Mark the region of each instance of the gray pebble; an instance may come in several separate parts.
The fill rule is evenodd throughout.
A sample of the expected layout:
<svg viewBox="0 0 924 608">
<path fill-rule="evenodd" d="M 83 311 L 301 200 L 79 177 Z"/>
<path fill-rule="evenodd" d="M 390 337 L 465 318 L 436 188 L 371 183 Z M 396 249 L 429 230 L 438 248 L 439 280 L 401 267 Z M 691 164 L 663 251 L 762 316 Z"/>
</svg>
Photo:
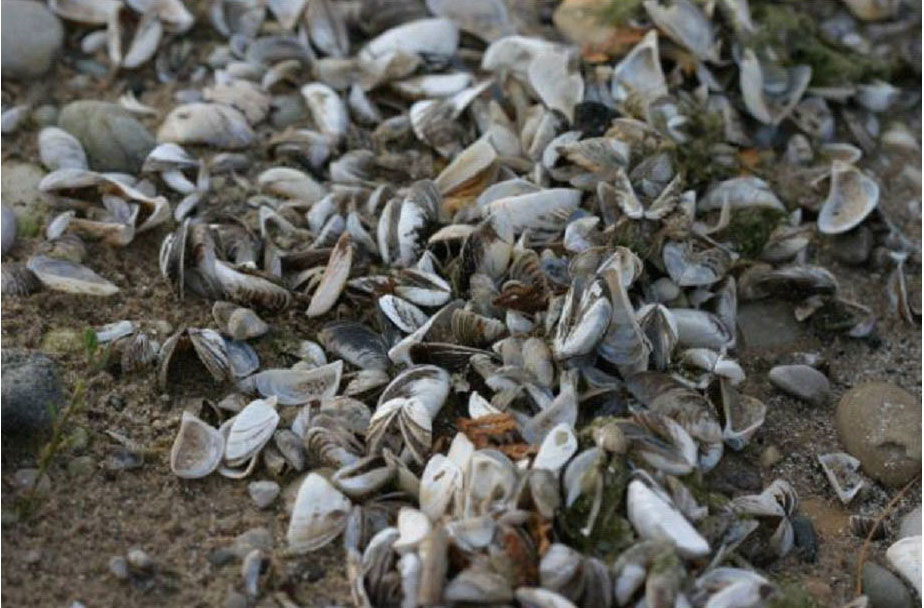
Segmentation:
<svg viewBox="0 0 924 608">
<path fill-rule="evenodd" d="M 922 514 L 921 505 L 914 509 L 902 517 L 899 528 L 898 539 L 914 536 L 920 536 L 922 533 Z"/>
<path fill-rule="evenodd" d="M 127 560 L 121 556 L 113 556 L 108 563 L 109 572 L 118 579 L 123 580 L 127 579 L 129 576 L 129 569 Z"/>
<path fill-rule="evenodd" d="M 139 571 L 149 571 L 153 569 L 154 565 L 154 560 L 143 549 L 135 547 L 129 550 L 126 555 L 127 562 L 132 569 Z"/>
<path fill-rule="evenodd" d="M 231 550 L 241 560 L 254 549 L 261 549 L 267 552 L 271 552 L 274 544 L 271 532 L 266 528 L 260 527 L 252 528 L 237 536 L 232 543 Z"/>
<path fill-rule="evenodd" d="M 280 493 L 280 488 L 279 484 L 273 481 L 265 480 L 251 482 L 248 486 L 248 492 L 251 498 L 260 509 L 264 509 L 272 504 Z"/>
<path fill-rule="evenodd" d="M 94 457 L 89 455 L 75 457 L 67 463 L 67 472 L 72 478 L 81 479 L 85 479 L 91 477 L 96 470 L 96 461 Z"/>
<path fill-rule="evenodd" d="M 56 364 L 44 354 L 17 350 L 2 350 L 2 404 L 0 408 L 4 435 L 32 436 L 51 431 L 52 417 L 64 404 L 64 397 Z"/>
<path fill-rule="evenodd" d="M 0 216 L 0 230 L 2 230 L 2 244 L 0 244 L 0 254 L 5 255 L 13 246 L 15 242 L 17 229 L 16 217 L 11 207 L 4 204 L 2 206 L 2 216 Z"/>
<path fill-rule="evenodd" d="M 64 107 L 59 118 L 59 126 L 77 138 L 84 147 L 93 169 L 101 171 L 119 171 L 129 173 L 135 173 L 139 171 L 144 160 L 156 143 L 149 130 L 119 105 L 99 101 L 85 100 L 71 103 Z"/>
<path fill-rule="evenodd" d="M 806 365 L 781 365 L 771 369 L 768 377 L 774 386 L 784 392 L 814 405 L 823 405 L 830 399 L 831 393 L 830 382 L 822 373 L 813 368 Z"/>
<path fill-rule="evenodd" d="M 899 578 L 888 570 L 873 562 L 868 561 L 863 564 L 862 577 L 862 591 L 869 598 L 871 608 L 910 608 L 912 604 L 911 596 L 907 588 Z"/>
<path fill-rule="evenodd" d="M 64 33 L 60 20 L 46 8 L 45 3 L 28 0 L 3 0 L 2 5 L 2 34 L 0 38 L 2 45 L 0 65 L 3 78 L 24 79 L 35 78 L 45 73 L 50 69 L 62 46 Z"/>
</svg>

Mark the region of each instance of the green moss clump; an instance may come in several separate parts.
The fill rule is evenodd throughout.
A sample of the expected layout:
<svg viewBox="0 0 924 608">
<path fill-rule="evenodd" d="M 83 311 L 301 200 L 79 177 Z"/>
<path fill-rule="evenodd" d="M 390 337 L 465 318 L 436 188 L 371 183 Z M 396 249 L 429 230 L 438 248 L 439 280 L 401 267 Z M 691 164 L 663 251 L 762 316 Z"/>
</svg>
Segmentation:
<svg viewBox="0 0 924 608">
<path fill-rule="evenodd" d="M 734 176 L 738 168 L 737 164 L 733 166 L 717 161 L 719 147 L 725 147 L 725 135 L 723 118 L 719 113 L 706 111 L 704 107 L 695 107 L 691 105 L 683 108 L 684 115 L 689 119 L 685 127 L 689 140 L 682 144 L 678 144 L 675 150 L 675 164 L 684 172 L 687 186 L 699 188 L 716 181 L 721 181 Z"/>
<path fill-rule="evenodd" d="M 730 242 L 735 250 L 745 258 L 753 259 L 757 257 L 762 251 L 774 229 L 778 227 L 784 217 L 783 213 L 775 209 L 760 207 L 740 209 L 732 213 L 729 226 L 719 233 L 720 240 Z"/>
<path fill-rule="evenodd" d="M 830 45 L 819 37 L 816 20 L 793 3 L 778 3 L 762 2 L 751 7 L 754 20 L 761 27 L 748 42 L 756 48 L 768 43 L 787 64 L 805 64 L 812 67 L 812 86 L 827 86 L 868 81 L 877 77 L 889 81 L 900 67 L 900 58 L 884 59 L 866 56 Z"/>
<path fill-rule="evenodd" d="M 612 0 L 599 10 L 598 17 L 601 23 L 616 25 L 621 25 L 626 23 L 632 19 L 643 17 L 643 11 L 641 10 L 642 0 Z"/>
<path fill-rule="evenodd" d="M 789 582 L 780 582 L 780 594 L 769 601 L 768 608 L 821 608 L 821 605 L 797 582 L 787 581 Z"/>
</svg>

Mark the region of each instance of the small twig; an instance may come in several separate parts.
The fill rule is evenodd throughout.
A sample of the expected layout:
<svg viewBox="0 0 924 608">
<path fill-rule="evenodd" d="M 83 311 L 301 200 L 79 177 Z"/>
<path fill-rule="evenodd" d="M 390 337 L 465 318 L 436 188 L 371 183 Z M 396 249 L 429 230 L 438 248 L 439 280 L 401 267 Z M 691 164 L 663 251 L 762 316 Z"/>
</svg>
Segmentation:
<svg viewBox="0 0 924 608">
<path fill-rule="evenodd" d="M 856 595 L 862 595 L 862 570 L 872 537 L 882 522 L 891 512 L 897 503 L 904 495 L 920 478 L 922 474 L 918 473 L 915 477 L 904 486 L 886 505 L 871 527 L 865 539 L 860 551 L 856 575 Z"/>
</svg>

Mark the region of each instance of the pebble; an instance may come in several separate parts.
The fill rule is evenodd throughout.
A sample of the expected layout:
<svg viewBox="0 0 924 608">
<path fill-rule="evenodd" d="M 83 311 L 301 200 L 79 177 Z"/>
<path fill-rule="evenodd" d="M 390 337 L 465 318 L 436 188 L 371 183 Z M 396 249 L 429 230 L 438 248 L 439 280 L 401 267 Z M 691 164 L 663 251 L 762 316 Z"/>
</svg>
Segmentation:
<svg viewBox="0 0 924 608">
<path fill-rule="evenodd" d="M 154 560 L 143 549 L 135 547 L 129 550 L 126 554 L 126 559 L 130 567 L 138 571 L 149 571 L 153 569 L 154 565 Z"/>
<path fill-rule="evenodd" d="M 794 320 L 790 307 L 786 303 L 774 301 L 755 302 L 743 303 L 738 310 L 738 325 L 741 331 L 744 350 L 753 353 L 761 353 L 765 351 L 782 349 L 793 345 L 801 339 L 805 332 L 804 328 Z"/>
<path fill-rule="evenodd" d="M 2 170 L 0 170 L 0 190 L 3 196 L 3 203 L 12 207 L 16 217 L 18 238 L 31 238 L 37 236 L 41 229 L 48 205 L 44 195 L 38 190 L 38 185 L 45 175 L 45 171 L 36 164 L 12 161 L 2 162 Z"/>
<path fill-rule="evenodd" d="M 72 478 L 83 479 L 90 477 L 96 470 L 96 461 L 94 457 L 89 455 L 74 457 L 67 464 L 67 472 Z"/>
<path fill-rule="evenodd" d="M 921 400 L 894 384 L 883 382 L 869 382 L 856 387 L 844 394 L 837 408 L 836 421 L 839 437 L 847 452 L 859 459 L 864 472 L 889 487 L 896 488 L 906 484 L 921 468 Z"/>
<path fill-rule="evenodd" d="M 129 576 L 129 569 L 127 560 L 121 556 L 112 556 L 108 563 L 108 567 L 111 574 L 121 580 L 126 580 Z"/>
<path fill-rule="evenodd" d="M 818 406 L 824 405 L 830 398 L 831 394 L 830 383 L 825 375 L 817 370 L 806 365 L 781 365 L 771 369 L 769 375 L 770 382 L 777 388 L 784 392 L 809 403 Z"/>
<path fill-rule="evenodd" d="M 791 523 L 794 535 L 794 542 L 798 554 L 804 562 L 813 563 L 817 561 L 818 543 L 816 532 L 812 520 L 803 515 L 797 515 L 791 519 Z"/>
<path fill-rule="evenodd" d="M 2 16 L 0 20 L 2 48 L 0 52 L 0 68 L 3 78 L 24 79 L 35 78 L 47 72 L 51 67 L 63 44 L 64 31 L 60 20 L 41 3 L 30 0 L 3 0 L 2 5 Z"/>
<path fill-rule="evenodd" d="M 258 508 L 263 509 L 271 505 L 278 496 L 280 492 L 280 488 L 279 484 L 273 481 L 265 480 L 251 482 L 248 486 L 248 493 Z"/>
<path fill-rule="evenodd" d="M 871 608 L 910 608 L 912 604 L 911 595 L 902 581 L 895 575 L 885 568 L 871 561 L 867 561 L 863 564 L 862 573 L 862 591 L 869 600 Z"/>
<path fill-rule="evenodd" d="M 771 468 L 782 460 L 783 457 L 778 448 L 774 445 L 770 445 L 761 452 L 760 459 L 760 463 L 763 468 Z"/>
<path fill-rule="evenodd" d="M 23 561 L 28 564 L 35 564 L 41 561 L 42 555 L 41 550 L 37 549 L 31 549 L 25 553 L 23 557 Z"/>
<path fill-rule="evenodd" d="M 834 258 L 845 265 L 854 266 L 862 265 L 868 260 L 874 244 L 874 238 L 872 232 L 864 223 L 847 233 L 832 236 L 832 253 Z"/>
<path fill-rule="evenodd" d="M 921 505 L 914 509 L 902 517 L 899 527 L 898 535 L 898 539 L 914 536 L 921 536 L 922 532 L 922 516 Z"/>
<path fill-rule="evenodd" d="M 11 207 L 4 204 L 0 208 L 2 211 L 2 217 L 0 217 L 0 230 L 2 230 L 2 245 L 0 245 L 0 254 L 5 255 L 13 246 L 16 240 L 17 228 L 16 216 Z"/>
<path fill-rule="evenodd" d="M 76 137 L 84 147 L 93 168 L 100 171 L 118 171 L 135 174 L 139 171 L 144 160 L 156 143 L 148 129 L 119 105 L 99 101 L 85 100 L 70 103 L 62 109 L 59 119 L 59 126 Z"/>
<path fill-rule="evenodd" d="M 267 552 L 271 552 L 274 544 L 271 532 L 267 528 L 261 527 L 252 528 L 237 536 L 232 543 L 231 550 L 237 558 L 242 560 L 249 552 L 255 549 L 261 549 Z"/>
<path fill-rule="evenodd" d="M 14 483 L 17 488 L 24 491 L 30 491 L 39 475 L 39 469 L 35 468 L 23 468 L 16 471 L 13 478 Z M 36 489 L 37 493 L 42 494 L 46 494 L 51 488 L 51 483 L 46 473 L 39 482 Z"/>
<path fill-rule="evenodd" d="M 2 404 L 0 406 L 0 420 L 4 435 L 35 436 L 51 430 L 52 416 L 65 402 L 57 366 L 52 360 L 42 353 L 32 353 L 25 351 L 4 349 L 2 353 Z"/>
</svg>

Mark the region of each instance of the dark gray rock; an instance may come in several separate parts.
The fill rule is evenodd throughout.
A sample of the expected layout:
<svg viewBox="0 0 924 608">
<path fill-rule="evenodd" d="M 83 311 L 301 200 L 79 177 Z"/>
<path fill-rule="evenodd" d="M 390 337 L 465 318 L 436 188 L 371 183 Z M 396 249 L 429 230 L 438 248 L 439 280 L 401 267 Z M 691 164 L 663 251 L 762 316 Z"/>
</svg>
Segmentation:
<svg viewBox="0 0 924 608">
<path fill-rule="evenodd" d="M 794 319 L 791 306 L 784 302 L 774 301 L 746 302 L 739 307 L 737 318 L 737 322 L 742 335 L 742 347 L 745 351 L 763 354 L 765 351 L 782 349 L 792 347 L 806 334 L 804 328 Z"/>
<path fill-rule="evenodd" d="M 2 423 L 4 435 L 27 436 L 40 434 L 51 430 L 52 414 L 49 409 L 56 413 L 64 403 L 64 396 L 58 371 L 55 362 L 43 354 L 17 350 L 2 350 L 2 359 Z"/>
<path fill-rule="evenodd" d="M 912 479 L 921 469 L 922 404 L 919 398 L 893 384 L 884 382 L 869 382 L 853 388 L 843 396 L 837 408 L 836 421 L 839 437 L 847 452 L 860 460 L 863 471 L 889 487 L 900 487 Z"/>
<path fill-rule="evenodd" d="M 781 365 L 771 369 L 769 373 L 769 379 L 774 386 L 782 391 L 814 405 L 824 405 L 831 397 L 830 383 L 825 375 L 813 368 L 806 365 Z"/>
<path fill-rule="evenodd" d="M 117 171 L 131 173 L 137 173 L 146 157 L 156 144 L 154 138 L 147 128 L 117 104 L 88 100 L 70 103 L 62 109 L 59 119 L 59 126 L 70 133 L 80 141 L 87 153 L 92 168 L 99 171 Z"/>
<path fill-rule="evenodd" d="M 909 608 L 913 605 L 911 595 L 904 583 L 895 575 L 885 568 L 873 562 L 868 561 L 863 564 L 862 577 L 862 591 L 869 598 L 871 608 Z"/>
<path fill-rule="evenodd" d="M 2 11 L 0 40 L 2 44 L 0 66 L 3 78 L 22 79 L 34 78 L 48 72 L 62 47 L 64 32 L 60 20 L 46 8 L 45 3 L 28 0 L 4 0 L 0 6 Z"/>
</svg>

